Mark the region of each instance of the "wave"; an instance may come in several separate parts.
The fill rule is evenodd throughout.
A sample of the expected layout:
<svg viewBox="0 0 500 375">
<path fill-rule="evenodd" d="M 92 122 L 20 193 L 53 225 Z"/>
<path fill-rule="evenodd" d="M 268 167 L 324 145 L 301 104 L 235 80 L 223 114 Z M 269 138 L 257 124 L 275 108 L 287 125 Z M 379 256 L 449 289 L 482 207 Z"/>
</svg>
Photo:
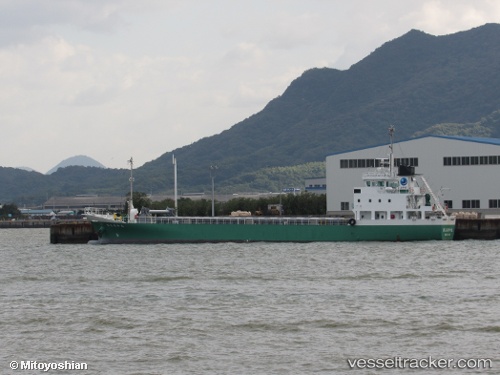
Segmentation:
<svg viewBox="0 0 500 375">
<path fill-rule="evenodd" d="M 146 276 L 146 277 L 138 279 L 138 281 L 145 282 L 156 283 L 156 282 L 160 283 L 176 281 L 183 280 L 191 280 L 194 278 L 187 276 Z"/>
<path fill-rule="evenodd" d="M 484 326 L 486 327 L 482 327 L 471 329 L 471 331 L 481 332 L 494 333 L 500 333 L 500 326 Z"/>
</svg>

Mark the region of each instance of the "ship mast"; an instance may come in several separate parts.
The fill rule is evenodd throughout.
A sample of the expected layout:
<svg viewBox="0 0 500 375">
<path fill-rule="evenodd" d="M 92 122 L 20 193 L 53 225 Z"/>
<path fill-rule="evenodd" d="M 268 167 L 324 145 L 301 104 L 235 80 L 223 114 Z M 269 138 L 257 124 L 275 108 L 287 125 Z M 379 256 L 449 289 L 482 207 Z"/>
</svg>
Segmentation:
<svg viewBox="0 0 500 375">
<path fill-rule="evenodd" d="M 393 125 L 391 125 L 388 130 L 389 130 L 390 143 L 389 147 L 390 151 L 389 158 L 389 171 L 391 176 L 393 176 L 394 159 L 393 150 L 393 136 L 395 129 Z"/>
</svg>

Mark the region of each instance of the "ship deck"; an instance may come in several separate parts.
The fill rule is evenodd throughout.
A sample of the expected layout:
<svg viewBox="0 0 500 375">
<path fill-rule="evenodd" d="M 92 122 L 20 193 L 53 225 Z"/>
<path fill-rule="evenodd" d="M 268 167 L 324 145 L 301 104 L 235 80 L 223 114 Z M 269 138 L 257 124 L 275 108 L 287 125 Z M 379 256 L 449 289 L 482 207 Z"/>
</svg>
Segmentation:
<svg viewBox="0 0 500 375">
<path fill-rule="evenodd" d="M 247 224 L 256 225 L 335 225 L 346 225 L 349 223 L 349 219 L 345 218 L 335 218 L 327 217 L 323 218 L 313 217 L 258 217 L 254 216 L 250 217 L 234 217 L 230 216 L 222 217 L 159 217 L 150 216 L 146 217 L 139 217 L 136 223 L 180 224 L 216 224 L 225 225 L 230 224 L 243 225 Z"/>
</svg>

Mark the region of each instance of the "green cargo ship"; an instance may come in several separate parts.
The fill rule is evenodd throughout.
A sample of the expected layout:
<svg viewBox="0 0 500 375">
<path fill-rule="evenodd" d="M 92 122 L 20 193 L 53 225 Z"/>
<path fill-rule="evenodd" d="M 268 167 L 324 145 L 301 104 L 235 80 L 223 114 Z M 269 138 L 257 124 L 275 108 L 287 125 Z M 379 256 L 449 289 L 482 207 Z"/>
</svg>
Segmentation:
<svg viewBox="0 0 500 375">
<path fill-rule="evenodd" d="M 446 218 L 433 218 L 417 221 L 407 220 L 406 224 L 398 220 L 384 220 L 385 222 L 368 223 L 362 222 L 354 223 L 352 219 L 321 218 L 273 217 L 219 217 L 215 218 L 199 217 L 168 217 L 154 219 L 149 223 L 147 218 L 139 219 L 134 223 L 102 221 L 92 221 L 93 228 L 98 233 L 99 243 L 105 244 L 114 243 L 187 243 L 210 242 L 256 242 L 260 241 L 271 242 L 360 241 L 405 241 L 428 240 L 452 240 L 454 233 L 454 221 Z"/>
<path fill-rule="evenodd" d="M 317 217 L 313 218 L 289 217 L 230 216 L 224 217 L 168 217 L 154 216 L 162 210 L 143 210 L 140 215 L 129 201 L 129 221 L 92 220 L 93 229 L 98 235 L 98 242 L 103 244 L 114 243 L 187 243 L 210 242 L 291 242 L 340 241 L 407 241 L 430 240 L 453 240 L 455 228 L 455 217 L 448 214 L 430 188 L 424 177 L 416 174 L 413 166 L 401 166 L 395 171 L 392 149 L 392 137 L 393 127 L 390 131 L 391 139 L 389 159 L 374 159 L 375 168 L 363 175 L 364 186 L 353 188 L 353 199 L 352 218 Z"/>
</svg>

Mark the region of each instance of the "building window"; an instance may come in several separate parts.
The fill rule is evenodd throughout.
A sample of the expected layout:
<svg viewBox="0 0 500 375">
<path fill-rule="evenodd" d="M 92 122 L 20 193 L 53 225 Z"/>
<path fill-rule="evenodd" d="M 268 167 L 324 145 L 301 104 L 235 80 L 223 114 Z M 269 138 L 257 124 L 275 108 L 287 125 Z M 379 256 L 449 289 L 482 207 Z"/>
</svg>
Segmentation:
<svg viewBox="0 0 500 375">
<path fill-rule="evenodd" d="M 381 159 L 340 159 L 340 169 L 353 168 L 372 168 L 376 167 L 389 166 L 383 164 L 388 163 L 388 159 L 383 162 Z M 398 167 L 398 166 L 402 165 L 409 166 L 418 166 L 418 158 L 415 157 L 411 158 L 398 158 L 394 159 L 394 166 Z"/>
<path fill-rule="evenodd" d="M 448 209 L 452 209 L 453 208 L 453 204 L 452 200 L 444 200 L 445 207 L 450 208 Z"/>
<path fill-rule="evenodd" d="M 480 208 L 480 200 L 463 200 L 462 203 L 462 208 L 467 209 L 471 208 L 472 209 L 476 208 Z"/>
<path fill-rule="evenodd" d="M 348 207 L 350 206 L 349 202 L 341 202 L 341 210 L 344 211 L 351 209 Z"/>
<path fill-rule="evenodd" d="M 394 166 L 398 167 L 402 165 L 405 166 L 418 166 L 418 158 L 414 157 L 410 158 L 395 158 L 394 161 Z"/>
<path fill-rule="evenodd" d="M 500 199 L 490 199 L 489 202 L 489 208 L 499 208 L 500 206 Z"/>
<path fill-rule="evenodd" d="M 454 157 L 449 156 L 443 157 L 443 166 L 476 165 L 500 165 L 500 156 L 496 155 L 491 155 L 489 156 L 452 156 Z"/>
</svg>

